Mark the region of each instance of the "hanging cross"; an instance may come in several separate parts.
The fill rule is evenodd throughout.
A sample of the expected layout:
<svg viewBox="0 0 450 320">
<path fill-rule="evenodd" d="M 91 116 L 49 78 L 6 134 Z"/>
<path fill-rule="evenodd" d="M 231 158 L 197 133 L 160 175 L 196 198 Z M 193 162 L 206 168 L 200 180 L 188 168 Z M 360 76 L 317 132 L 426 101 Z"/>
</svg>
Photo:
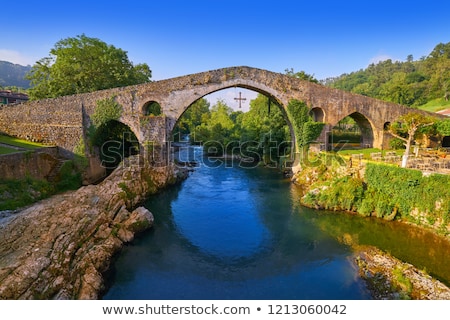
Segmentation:
<svg viewBox="0 0 450 320">
<path fill-rule="evenodd" d="M 241 102 L 246 100 L 246 98 L 242 98 L 241 96 L 241 92 L 239 92 L 239 98 L 234 98 L 234 100 L 239 101 L 239 108 L 241 108 Z"/>
</svg>

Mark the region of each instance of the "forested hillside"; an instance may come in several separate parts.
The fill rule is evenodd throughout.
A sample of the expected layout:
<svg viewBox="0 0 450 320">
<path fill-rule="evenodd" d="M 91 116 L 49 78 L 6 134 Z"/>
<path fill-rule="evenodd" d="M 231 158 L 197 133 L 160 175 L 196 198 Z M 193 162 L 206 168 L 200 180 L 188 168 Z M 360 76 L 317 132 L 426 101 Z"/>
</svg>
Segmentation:
<svg viewBox="0 0 450 320">
<path fill-rule="evenodd" d="M 436 106 L 444 106 L 450 104 L 449 100 L 450 96 L 450 42 L 445 44 L 441 43 L 436 46 L 428 56 L 422 57 L 418 60 L 414 60 L 413 56 L 409 55 L 405 62 L 388 60 L 369 65 L 366 69 L 357 71 L 334 78 L 326 79 L 323 83 L 328 86 L 405 105 L 415 107 L 421 106 L 433 101 Z"/>
<path fill-rule="evenodd" d="M 30 84 L 29 80 L 25 79 L 25 75 L 30 71 L 31 67 L 29 66 L 24 66 L 4 61 L 0 61 L 0 87 L 17 87 L 25 89 L 29 88 Z"/>
</svg>

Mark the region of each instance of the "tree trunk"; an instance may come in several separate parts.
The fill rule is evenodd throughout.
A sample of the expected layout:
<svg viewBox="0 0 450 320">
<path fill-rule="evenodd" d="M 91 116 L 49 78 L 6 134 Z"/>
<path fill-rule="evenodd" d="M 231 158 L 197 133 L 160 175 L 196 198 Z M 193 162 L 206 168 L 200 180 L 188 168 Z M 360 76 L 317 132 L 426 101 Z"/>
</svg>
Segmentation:
<svg viewBox="0 0 450 320">
<path fill-rule="evenodd" d="M 408 139 L 406 146 L 406 149 L 404 155 L 402 157 L 402 162 L 401 167 L 406 169 L 410 151 L 409 152 L 411 144 L 411 139 Z"/>
<path fill-rule="evenodd" d="M 401 166 L 402 168 L 406 168 L 410 152 L 411 145 L 414 138 L 415 133 L 417 129 L 418 128 L 411 128 L 408 132 L 408 137 L 406 141 L 406 149 L 404 154 L 402 158 L 402 162 Z"/>
</svg>

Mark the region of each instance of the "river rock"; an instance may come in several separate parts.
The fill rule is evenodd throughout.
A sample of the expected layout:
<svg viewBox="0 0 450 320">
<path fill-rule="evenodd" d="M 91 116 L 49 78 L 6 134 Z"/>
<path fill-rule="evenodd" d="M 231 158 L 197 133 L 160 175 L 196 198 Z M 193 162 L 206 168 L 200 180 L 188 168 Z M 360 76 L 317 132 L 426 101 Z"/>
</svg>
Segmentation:
<svg viewBox="0 0 450 320">
<path fill-rule="evenodd" d="M 149 195 L 157 192 L 169 184 L 177 182 L 182 175 L 172 167 L 152 168 L 140 166 L 121 166 L 100 184 L 82 187 L 76 191 L 67 192 L 39 202 L 27 208 L 16 211 L 10 216 L 0 220 L 0 299 L 97 299 L 104 288 L 103 275 L 109 268 L 111 258 L 120 250 L 123 244 L 134 239 L 135 234 L 150 228 L 153 223 L 153 215 L 143 207 L 138 207 Z"/>
<path fill-rule="evenodd" d="M 389 300 L 396 299 L 435 300 L 450 300 L 450 288 L 438 280 L 433 278 L 423 271 L 410 264 L 403 262 L 387 253 L 375 247 L 369 246 L 361 246 L 355 256 L 355 260 L 359 268 L 359 272 L 361 276 L 367 283 L 369 289 L 375 299 Z"/>
</svg>

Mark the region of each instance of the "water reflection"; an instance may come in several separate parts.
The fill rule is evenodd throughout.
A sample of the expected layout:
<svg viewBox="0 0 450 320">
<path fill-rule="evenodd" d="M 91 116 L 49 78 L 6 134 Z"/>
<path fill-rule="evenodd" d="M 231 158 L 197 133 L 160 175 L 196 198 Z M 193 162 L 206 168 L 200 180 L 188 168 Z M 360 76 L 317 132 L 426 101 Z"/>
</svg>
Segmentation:
<svg viewBox="0 0 450 320">
<path fill-rule="evenodd" d="M 201 251 L 221 259 L 239 259 L 257 254 L 260 250 L 264 250 L 266 246 L 265 242 L 269 241 L 269 233 L 260 220 L 256 206 L 255 200 L 249 190 L 248 180 L 243 179 L 238 170 L 213 170 L 210 175 L 198 174 L 193 174 L 190 181 L 180 191 L 179 199 L 172 202 L 171 212 L 176 230 L 181 236 L 186 238 L 190 243 Z M 184 202 L 189 198 L 189 208 Z M 199 168 L 201 172 L 207 168 Z"/>
<path fill-rule="evenodd" d="M 296 208 L 292 207 L 289 195 L 289 182 L 281 180 L 279 172 L 260 168 L 252 170 L 200 166 L 181 186 L 166 191 L 148 201 L 146 205 L 155 215 L 156 224 L 153 230 L 127 248 L 118 259 L 112 285 L 104 298 L 109 299 L 358 299 L 370 297 L 362 281 L 358 278 L 353 263 L 349 258 L 351 249 L 324 232 L 308 219 L 299 214 Z"/>
<path fill-rule="evenodd" d="M 338 213 L 316 211 L 299 206 L 300 190 L 288 181 L 281 178 L 279 172 L 262 168 L 251 169 L 201 166 L 182 184 L 149 199 L 146 205 L 155 215 L 155 224 L 154 228 L 125 249 L 116 262 L 111 285 L 104 299 L 369 299 L 370 295 L 356 270 L 352 257 L 352 247 L 356 244 L 374 245 L 404 260 L 425 268 L 431 273 L 449 281 L 450 271 L 445 259 L 449 251 L 449 244 L 424 231 L 401 224 Z"/>
</svg>

